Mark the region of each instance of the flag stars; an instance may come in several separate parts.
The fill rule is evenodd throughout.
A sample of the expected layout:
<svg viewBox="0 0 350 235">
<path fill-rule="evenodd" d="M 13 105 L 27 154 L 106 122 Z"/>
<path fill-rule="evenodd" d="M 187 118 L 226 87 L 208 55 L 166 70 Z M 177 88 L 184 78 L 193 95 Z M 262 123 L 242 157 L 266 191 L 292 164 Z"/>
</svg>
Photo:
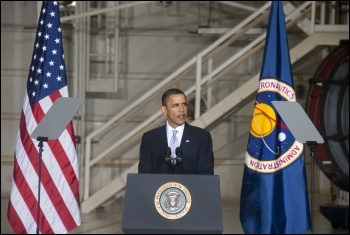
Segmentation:
<svg viewBox="0 0 350 235">
<path fill-rule="evenodd" d="M 60 43 L 60 39 L 56 38 L 55 40 L 56 44 Z"/>
<path fill-rule="evenodd" d="M 51 17 L 55 17 L 55 13 L 53 11 L 50 13 Z"/>
<path fill-rule="evenodd" d="M 64 66 L 62 65 L 59 66 L 60 70 L 64 70 Z"/>
<path fill-rule="evenodd" d="M 39 60 L 40 62 L 44 62 L 44 58 L 42 56 Z"/>
<path fill-rule="evenodd" d="M 42 48 L 43 51 L 46 51 L 47 49 L 46 45 L 45 47 L 44 45 Z"/>
<path fill-rule="evenodd" d="M 48 88 L 48 84 L 46 83 L 44 84 L 43 85 L 44 89 L 47 89 Z"/>
<path fill-rule="evenodd" d="M 46 11 L 46 9 L 44 7 L 42 11 L 44 14 Z"/>
<path fill-rule="evenodd" d="M 39 43 L 36 43 L 35 47 L 38 48 L 39 48 Z"/>
<path fill-rule="evenodd" d="M 61 27 L 60 27 L 57 29 L 59 33 L 60 31 L 61 33 Z"/>
<path fill-rule="evenodd" d="M 38 79 L 37 81 L 36 79 L 34 82 L 35 85 L 38 85 L 39 83 Z"/>
<path fill-rule="evenodd" d="M 47 77 L 51 77 L 51 73 L 49 72 L 47 72 L 46 75 Z"/>
<path fill-rule="evenodd" d="M 50 23 L 48 23 L 47 26 L 48 28 L 52 28 L 52 24 Z"/>
<path fill-rule="evenodd" d="M 62 77 L 58 76 L 57 76 L 56 80 L 59 81 L 63 80 L 62 79 Z"/>
<path fill-rule="evenodd" d="M 49 39 L 50 36 L 47 34 L 44 36 L 46 40 Z"/>
<path fill-rule="evenodd" d="M 33 72 L 35 68 L 35 66 L 32 66 L 31 69 Z"/>
<path fill-rule="evenodd" d="M 44 23 L 43 19 L 42 21 L 41 19 L 40 24 L 43 25 Z"/>
<path fill-rule="evenodd" d="M 41 74 L 42 70 L 43 69 L 38 68 L 40 69 L 37 69 L 37 73 L 40 74 Z"/>
<path fill-rule="evenodd" d="M 39 31 L 37 35 L 39 36 L 37 37 L 41 37 L 42 33 Z"/>
<path fill-rule="evenodd" d="M 54 61 L 51 60 L 49 63 L 50 66 L 54 66 Z"/>
<path fill-rule="evenodd" d="M 32 93 L 32 97 L 35 97 L 36 93 L 36 92 L 33 91 Z"/>
<path fill-rule="evenodd" d="M 55 49 L 53 50 L 52 51 L 53 56 L 54 55 L 57 54 L 57 50 Z"/>
<path fill-rule="evenodd" d="M 34 54 L 33 59 L 36 60 L 36 55 L 35 56 Z"/>
</svg>

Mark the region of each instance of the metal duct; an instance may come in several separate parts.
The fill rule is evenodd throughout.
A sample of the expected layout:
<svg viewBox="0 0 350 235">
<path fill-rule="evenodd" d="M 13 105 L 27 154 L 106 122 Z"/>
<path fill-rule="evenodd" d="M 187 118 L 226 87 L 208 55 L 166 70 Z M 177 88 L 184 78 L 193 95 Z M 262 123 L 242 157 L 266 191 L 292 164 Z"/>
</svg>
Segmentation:
<svg viewBox="0 0 350 235">
<path fill-rule="evenodd" d="M 306 111 L 314 124 L 324 139 L 326 143 L 316 146 L 315 161 L 323 172 L 336 186 L 345 191 L 349 192 L 349 40 L 343 40 L 325 59 L 318 68 L 313 78 L 309 80 L 310 84 L 308 95 L 308 99 L 306 105 Z"/>
</svg>

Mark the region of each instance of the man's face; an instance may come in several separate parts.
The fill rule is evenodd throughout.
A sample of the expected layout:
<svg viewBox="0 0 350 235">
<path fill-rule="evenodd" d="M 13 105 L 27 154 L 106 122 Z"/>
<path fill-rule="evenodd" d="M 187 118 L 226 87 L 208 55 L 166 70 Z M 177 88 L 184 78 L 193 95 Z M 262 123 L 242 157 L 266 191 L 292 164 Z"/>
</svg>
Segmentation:
<svg viewBox="0 0 350 235">
<path fill-rule="evenodd" d="M 175 95 L 171 95 L 168 97 L 168 101 L 166 105 L 161 107 L 161 110 L 163 114 L 167 115 L 167 119 L 171 127 L 175 128 L 178 126 L 182 125 L 186 121 L 187 115 L 188 104 L 184 95 L 180 94 L 173 94 Z"/>
</svg>

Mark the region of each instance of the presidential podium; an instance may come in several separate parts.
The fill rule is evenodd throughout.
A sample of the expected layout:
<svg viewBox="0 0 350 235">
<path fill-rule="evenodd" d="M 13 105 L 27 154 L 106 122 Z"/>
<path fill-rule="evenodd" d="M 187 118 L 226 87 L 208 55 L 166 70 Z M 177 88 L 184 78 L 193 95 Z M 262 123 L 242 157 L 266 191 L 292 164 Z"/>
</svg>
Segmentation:
<svg viewBox="0 0 350 235">
<path fill-rule="evenodd" d="M 223 232 L 222 214 L 220 184 L 219 176 L 215 175 L 189 175 L 167 174 L 133 174 L 129 173 L 127 178 L 122 222 L 121 229 L 126 234 L 162 234 L 166 233 L 177 234 L 219 234 Z"/>
</svg>

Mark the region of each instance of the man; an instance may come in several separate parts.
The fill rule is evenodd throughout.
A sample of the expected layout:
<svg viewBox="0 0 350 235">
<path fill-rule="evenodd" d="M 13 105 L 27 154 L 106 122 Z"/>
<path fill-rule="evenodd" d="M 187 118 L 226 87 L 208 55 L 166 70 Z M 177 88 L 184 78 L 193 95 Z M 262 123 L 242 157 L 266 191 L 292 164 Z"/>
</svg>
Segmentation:
<svg viewBox="0 0 350 235">
<path fill-rule="evenodd" d="M 162 126 L 149 131 L 143 135 L 140 147 L 140 158 L 138 168 L 138 173 L 185 174 L 201 174 L 214 175 L 214 160 L 212 139 L 210 132 L 198 127 L 192 126 L 186 122 L 188 107 L 187 98 L 183 91 L 174 88 L 166 91 L 162 96 L 162 102 L 161 111 L 167 118 L 166 124 Z M 175 134 L 172 130 L 176 130 Z"/>
</svg>

